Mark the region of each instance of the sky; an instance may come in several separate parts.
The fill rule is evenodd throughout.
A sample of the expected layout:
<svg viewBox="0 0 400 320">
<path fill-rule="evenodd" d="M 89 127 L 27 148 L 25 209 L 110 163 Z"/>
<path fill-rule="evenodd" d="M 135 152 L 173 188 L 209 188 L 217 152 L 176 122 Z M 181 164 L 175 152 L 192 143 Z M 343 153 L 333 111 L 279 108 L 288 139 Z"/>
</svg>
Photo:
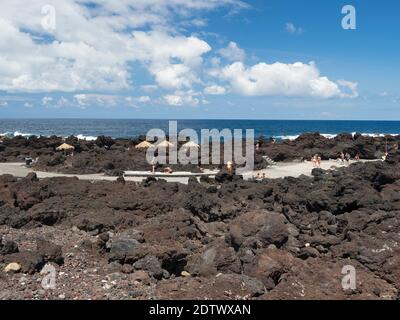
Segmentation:
<svg viewBox="0 0 400 320">
<path fill-rule="evenodd" d="M 255 119 L 388 120 L 400 120 L 400 43 L 398 39 L 400 32 L 400 2 L 396 0 L 251 0 L 37 0 L 28 2 L 23 0 L 0 0 L 0 118 L 62 118 Z M 344 29 L 341 22 L 348 14 L 341 11 L 345 5 L 351 5 L 355 10 L 355 29 Z"/>
</svg>

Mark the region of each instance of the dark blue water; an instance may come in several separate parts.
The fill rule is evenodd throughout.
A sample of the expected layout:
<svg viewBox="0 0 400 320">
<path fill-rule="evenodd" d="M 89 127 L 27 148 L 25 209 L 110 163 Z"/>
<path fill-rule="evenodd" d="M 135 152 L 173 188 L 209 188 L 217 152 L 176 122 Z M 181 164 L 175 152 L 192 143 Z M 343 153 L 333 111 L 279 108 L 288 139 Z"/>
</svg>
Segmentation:
<svg viewBox="0 0 400 320">
<path fill-rule="evenodd" d="M 221 130 L 226 128 L 231 129 L 254 129 L 256 137 L 260 136 L 282 138 L 294 138 L 299 135 L 306 132 L 317 132 L 329 136 L 344 132 L 349 133 L 359 132 L 359 133 L 375 135 L 382 134 L 400 134 L 400 121 L 331 121 L 279 120 L 178 120 L 178 129 L 190 128 L 195 130 L 199 133 L 201 129 L 216 129 Z M 155 128 L 163 129 L 168 133 L 168 120 L 120 120 L 110 119 L 104 120 L 76 119 L 45 119 L 0 120 L 0 135 L 6 134 L 10 136 L 19 135 L 68 136 L 73 135 L 83 137 L 96 137 L 100 135 L 110 136 L 116 138 L 132 138 L 142 134 L 146 134 L 148 130 Z"/>
</svg>

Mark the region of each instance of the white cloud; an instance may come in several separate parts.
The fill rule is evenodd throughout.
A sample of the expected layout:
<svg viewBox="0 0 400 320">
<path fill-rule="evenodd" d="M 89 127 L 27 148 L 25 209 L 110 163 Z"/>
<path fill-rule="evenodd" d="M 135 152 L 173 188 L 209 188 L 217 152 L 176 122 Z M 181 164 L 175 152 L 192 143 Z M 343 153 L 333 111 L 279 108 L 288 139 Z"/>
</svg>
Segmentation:
<svg viewBox="0 0 400 320">
<path fill-rule="evenodd" d="M 42 98 L 42 105 L 46 106 L 53 101 L 53 98 L 51 97 L 46 97 L 48 96 Z"/>
<path fill-rule="evenodd" d="M 223 6 L 238 8 L 246 6 L 239 0 L 123 0 L 119 1 L 103 0 L 91 0 L 89 5 L 85 5 L 86 1 L 64 0 L 2 0 L 0 15 L 0 90 L 11 92 L 50 92 L 55 91 L 70 92 L 94 90 L 99 91 L 103 90 L 112 91 L 129 88 L 131 84 L 131 74 L 128 63 L 135 60 L 147 61 L 145 55 L 150 54 L 149 69 L 162 86 L 178 88 L 188 87 L 197 80 L 195 69 L 202 62 L 201 55 L 210 50 L 207 43 L 195 37 L 179 36 L 179 25 L 185 21 L 191 21 L 196 13 L 203 10 L 210 10 Z M 43 30 L 41 22 L 44 17 L 41 12 L 41 8 L 46 5 L 53 5 L 56 10 L 56 29 L 51 31 Z M 149 30 L 165 30 L 143 32 L 142 34 L 126 32 L 129 30 L 138 30 L 142 28 Z M 158 55 L 157 50 L 161 50 L 161 56 Z M 172 84 L 168 85 L 170 79 Z"/>
<path fill-rule="evenodd" d="M 336 83 L 321 75 L 314 62 L 307 64 L 297 62 L 292 64 L 276 63 L 272 64 L 260 63 L 250 67 L 246 67 L 242 62 L 236 62 L 220 70 L 219 77 L 224 80 L 228 81 L 233 92 L 246 96 L 270 96 L 274 95 L 289 96 L 298 96 L 322 98 L 343 97 L 347 97 L 347 95 L 341 91 L 339 86 L 356 89 L 357 84 L 343 81 Z"/>
<path fill-rule="evenodd" d="M 33 104 L 27 102 L 27 103 L 24 104 L 24 107 L 27 108 L 33 108 Z"/>
<path fill-rule="evenodd" d="M 290 22 L 286 24 L 286 31 L 290 34 L 295 35 L 299 35 L 303 34 L 304 30 L 300 27 L 295 26 L 293 23 Z"/>
<path fill-rule="evenodd" d="M 171 105 L 197 105 L 206 100 L 197 91 L 199 86 L 204 86 L 203 72 L 204 60 L 212 49 L 208 43 L 195 35 L 182 35 L 185 25 L 203 26 L 206 20 L 197 18 L 201 12 L 224 6 L 231 8 L 242 8 L 246 6 L 241 0 L 94 0 L 88 1 L 66 0 L 2 0 L 0 15 L 0 91 L 15 92 L 72 92 L 71 101 L 61 98 L 51 107 L 96 105 L 111 106 L 126 100 L 115 92 L 132 88 L 132 79 L 137 63 L 145 67 L 156 83 L 141 86 L 143 97 L 135 98 L 132 103 L 145 103 L 151 100 L 146 94 L 162 89 L 162 101 Z M 204 94 L 215 95 L 232 91 L 244 95 L 271 95 L 328 97 L 357 97 L 357 84 L 343 81 L 335 82 L 321 76 L 313 63 L 277 64 L 260 63 L 247 68 L 243 63 L 246 57 L 245 51 L 235 42 L 230 42 L 227 47 L 218 51 L 219 57 L 209 58 L 212 68 L 207 75 L 226 81 L 227 85 L 211 85 L 204 88 Z M 40 24 L 43 18 L 40 8 L 45 5 L 54 5 L 57 16 L 56 30 L 45 31 Z M 288 22 L 287 30 L 299 34 L 304 31 Z M 46 99 L 41 102 L 47 106 L 54 101 Z M 229 60 L 230 65 L 223 67 L 221 61 Z M 104 92 L 109 94 L 91 94 L 82 92 Z"/>
<path fill-rule="evenodd" d="M 78 105 L 84 107 L 91 105 L 95 105 L 109 107 L 116 106 L 121 99 L 121 96 L 116 95 L 98 94 L 78 94 L 73 96 Z"/>
<path fill-rule="evenodd" d="M 358 83 L 344 80 L 338 80 L 338 84 L 342 87 L 342 90 L 341 97 L 346 98 L 356 98 L 359 96 L 358 89 Z"/>
<path fill-rule="evenodd" d="M 213 85 L 209 86 L 204 89 L 204 93 L 208 95 L 222 95 L 226 93 L 226 88 L 223 87 L 218 85 Z"/>
<path fill-rule="evenodd" d="M 74 95 L 74 98 L 77 103 L 81 106 L 87 106 L 88 104 L 87 100 L 87 96 L 84 94 L 76 94 L 78 95 Z"/>
<path fill-rule="evenodd" d="M 183 100 L 181 96 L 175 95 L 165 95 L 164 97 L 165 101 L 168 105 L 175 106 L 179 106 L 183 105 Z"/>
<path fill-rule="evenodd" d="M 165 95 L 164 94 L 163 99 L 165 103 L 171 106 L 196 106 L 200 104 L 201 103 L 205 104 L 209 101 L 201 98 L 201 93 L 193 91 L 194 90 L 190 90 L 188 91 L 176 91 L 172 94 Z"/>
<path fill-rule="evenodd" d="M 8 106 L 8 102 L 6 101 L 0 101 L 0 107 L 7 107 Z"/>
<path fill-rule="evenodd" d="M 193 83 L 200 82 L 196 70 L 200 68 L 203 62 L 202 55 L 210 51 L 211 47 L 206 42 L 195 37 L 173 36 L 161 31 L 152 31 L 148 32 L 136 31 L 133 34 L 133 39 L 129 46 L 129 48 L 137 59 L 147 65 L 150 73 L 154 76 L 157 83 L 161 88 L 168 89 L 176 89 L 191 88 Z"/>
<path fill-rule="evenodd" d="M 244 50 L 240 48 L 239 47 L 236 42 L 230 42 L 228 46 L 228 47 L 221 49 L 218 52 L 221 56 L 231 61 L 242 61 L 245 59 L 246 55 Z"/>
<path fill-rule="evenodd" d="M 62 107 L 67 106 L 69 104 L 69 100 L 63 97 L 61 97 L 57 102 L 57 106 Z"/>
<path fill-rule="evenodd" d="M 148 96 L 142 96 L 138 98 L 138 102 L 143 103 L 147 103 L 151 101 L 151 98 Z"/>
</svg>

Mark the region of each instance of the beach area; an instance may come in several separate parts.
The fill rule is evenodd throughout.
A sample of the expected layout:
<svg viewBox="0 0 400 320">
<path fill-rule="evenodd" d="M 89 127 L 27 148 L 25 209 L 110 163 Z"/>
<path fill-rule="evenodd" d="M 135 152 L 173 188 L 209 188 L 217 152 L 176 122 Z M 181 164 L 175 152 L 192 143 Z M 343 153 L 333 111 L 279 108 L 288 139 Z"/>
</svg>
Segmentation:
<svg viewBox="0 0 400 320">
<path fill-rule="evenodd" d="M 163 165 L 152 172 L 143 152 L 134 147 L 141 143 L 141 139 L 114 139 L 103 136 L 90 141 L 69 137 L 15 137 L 3 139 L 0 156 L 0 299 L 130 299 L 134 300 L 215 299 L 219 300 L 330 299 L 397 299 L 400 286 L 399 254 L 400 170 L 399 136 L 372 137 L 355 134 L 344 134 L 329 138 L 310 132 L 292 140 L 256 139 L 254 171 L 240 175 L 227 171 L 225 165 L 204 167 L 176 164 L 172 174 L 165 174 Z M 355 269 L 357 289 L 343 289 L 343 270 L 349 266 Z M 42 286 L 48 274 L 46 270 L 53 270 L 56 284 L 52 290 Z M 352 161 L 340 161 L 340 152 L 351 154 Z M 322 159 L 320 164 L 311 161 L 316 153 Z M 36 161 L 27 166 L 26 157 Z M 67 152 L 66 143 L 74 148 Z"/>
</svg>

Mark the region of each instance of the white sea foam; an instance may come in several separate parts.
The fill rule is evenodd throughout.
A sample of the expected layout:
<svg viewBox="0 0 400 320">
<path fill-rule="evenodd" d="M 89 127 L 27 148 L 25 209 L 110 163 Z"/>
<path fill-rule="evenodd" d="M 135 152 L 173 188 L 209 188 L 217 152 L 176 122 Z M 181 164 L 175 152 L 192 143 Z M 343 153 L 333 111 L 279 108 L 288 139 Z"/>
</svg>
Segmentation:
<svg viewBox="0 0 400 320">
<path fill-rule="evenodd" d="M 361 133 L 362 136 L 369 137 L 379 137 L 392 136 L 396 136 L 400 135 L 400 133 L 396 134 L 394 133 L 390 134 L 382 133 Z M 301 136 L 299 135 L 282 135 L 278 136 L 273 137 L 277 139 L 288 140 L 294 140 Z M 319 135 L 323 136 L 328 139 L 333 139 L 339 135 L 340 134 L 325 134 L 327 133 Z M 352 136 L 355 136 L 356 132 L 354 132 L 353 131 Z"/>
<path fill-rule="evenodd" d="M 76 137 L 80 140 L 93 141 L 94 141 L 98 138 L 97 137 L 91 136 L 87 136 L 80 134 L 79 133 Z"/>
<path fill-rule="evenodd" d="M 34 135 L 29 133 L 24 133 L 17 131 L 13 132 L 9 132 L 1 133 L 0 136 L 15 137 L 19 136 L 28 137 Z"/>
</svg>

